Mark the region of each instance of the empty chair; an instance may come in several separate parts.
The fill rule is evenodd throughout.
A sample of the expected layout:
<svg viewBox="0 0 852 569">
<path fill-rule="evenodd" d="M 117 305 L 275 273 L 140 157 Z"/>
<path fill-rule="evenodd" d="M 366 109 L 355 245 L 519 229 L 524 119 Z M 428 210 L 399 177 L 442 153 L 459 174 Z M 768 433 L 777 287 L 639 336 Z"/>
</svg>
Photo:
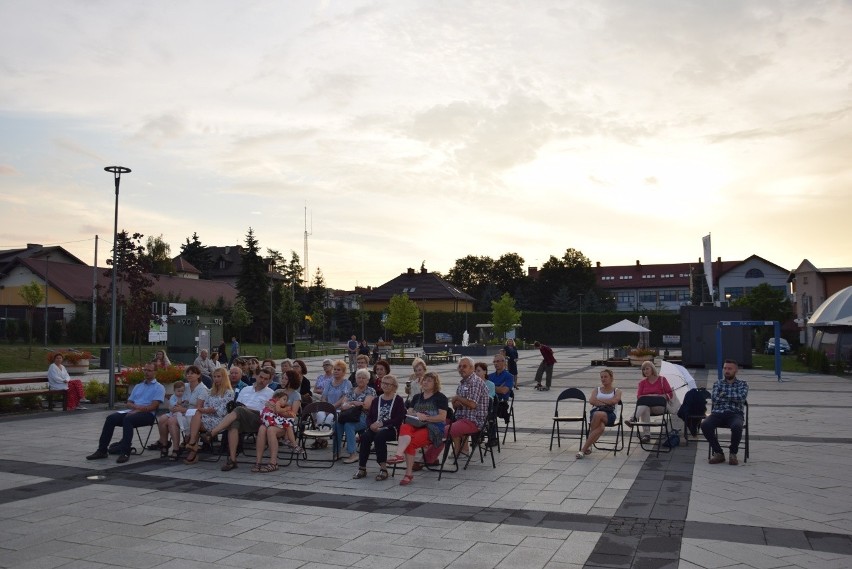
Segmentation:
<svg viewBox="0 0 852 569">
<path fill-rule="evenodd" d="M 560 393 L 556 401 L 550 443 L 550 450 L 552 450 L 552 444 L 555 437 L 559 448 L 561 448 L 561 437 L 560 424 L 572 422 L 580 423 L 579 442 L 582 448 L 583 439 L 585 434 L 588 429 L 586 404 L 587 402 L 585 394 L 580 390 L 576 388 L 568 388 Z M 563 401 L 563 412 L 560 412 L 560 405 Z M 565 411 L 566 406 L 571 409 L 570 413 Z"/>
</svg>

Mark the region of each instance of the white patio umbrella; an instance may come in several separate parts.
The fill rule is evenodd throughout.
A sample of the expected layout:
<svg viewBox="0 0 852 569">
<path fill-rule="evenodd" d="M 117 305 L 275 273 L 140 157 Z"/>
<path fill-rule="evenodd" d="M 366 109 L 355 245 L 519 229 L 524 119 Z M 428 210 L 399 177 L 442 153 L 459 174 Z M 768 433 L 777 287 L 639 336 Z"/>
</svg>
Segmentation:
<svg viewBox="0 0 852 569">
<path fill-rule="evenodd" d="M 687 369 L 682 366 L 665 361 L 662 361 L 659 371 L 660 376 L 665 376 L 673 390 L 675 399 L 677 398 L 678 406 L 682 405 L 685 394 L 691 389 L 697 388 L 696 382 Z"/>
<path fill-rule="evenodd" d="M 649 329 L 642 326 L 627 319 L 621 321 L 599 330 L 599 332 L 611 333 L 616 332 L 637 333 L 650 332 Z M 609 345 L 607 342 L 606 351 L 606 357 L 609 358 Z"/>
</svg>

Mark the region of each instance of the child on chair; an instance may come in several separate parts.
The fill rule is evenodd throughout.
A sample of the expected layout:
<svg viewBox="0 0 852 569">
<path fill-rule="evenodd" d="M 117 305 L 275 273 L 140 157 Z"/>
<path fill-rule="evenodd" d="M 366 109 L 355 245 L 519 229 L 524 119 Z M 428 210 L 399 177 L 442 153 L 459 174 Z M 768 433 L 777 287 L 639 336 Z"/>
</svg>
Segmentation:
<svg viewBox="0 0 852 569">
<path fill-rule="evenodd" d="M 189 420 L 183 412 L 176 412 L 173 410 L 177 407 L 188 409 L 190 408 L 190 403 L 185 397 L 185 384 L 181 381 L 176 381 L 173 385 L 174 392 L 169 399 L 169 412 L 166 416 L 176 418 L 180 429 L 181 439 L 184 441 L 189 430 Z M 179 445 L 181 441 L 174 441 L 175 448 Z"/>
<path fill-rule="evenodd" d="M 257 457 L 252 472 L 272 472 L 278 469 L 277 461 L 278 439 L 283 438 L 286 445 L 295 452 L 301 452 L 301 448 L 297 445 L 294 432 L 296 421 L 296 414 L 289 402 L 286 390 L 279 389 L 274 392 L 272 397 L 266 404 L 260 415 L 261 423 L 257 437 Z M 261 464 L 264 451 L 268 444 L 270 451 L 270 464 Z"/>
</svg>

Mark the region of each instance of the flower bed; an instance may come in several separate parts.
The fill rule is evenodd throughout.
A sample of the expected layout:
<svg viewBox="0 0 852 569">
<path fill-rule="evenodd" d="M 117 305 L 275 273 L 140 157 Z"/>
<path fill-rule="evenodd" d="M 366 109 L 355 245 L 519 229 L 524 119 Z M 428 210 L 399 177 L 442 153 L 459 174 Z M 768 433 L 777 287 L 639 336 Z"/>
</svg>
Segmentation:
<svg viewBox="0 0 852 569">
<path fill-rule="evenodd" d="M 169 385 L 177 381 L 184 380 L 184 371 L 186 366 L 182 365 L 170 365 L 164 368 L 158 368 L 156 372 L 156 378 L 158 382 L 165 385 Z M 144 373 L 142 367 L 126 368 L 116 375 L 116 385 L 122 385 L 132 386 L 144 381 Z"/>
</svg>

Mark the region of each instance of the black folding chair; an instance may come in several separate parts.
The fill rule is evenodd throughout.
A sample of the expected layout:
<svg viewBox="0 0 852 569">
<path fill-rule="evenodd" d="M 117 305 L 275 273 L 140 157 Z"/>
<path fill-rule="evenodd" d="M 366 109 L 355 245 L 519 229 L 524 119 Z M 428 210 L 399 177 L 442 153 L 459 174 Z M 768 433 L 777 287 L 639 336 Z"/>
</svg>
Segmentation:
<svg viewBox="0 0 852 569">
<path fill-rule="evenodd" d="M 513 432 L 513 442 L 517 442 L 514 408 L 514 392 L 509 391 L 509 396 L 504 401 L 508 406 L 507 415 L 503 419 L 505 423 L 503 435 L 502 444 L 505 444 L 510 424 Z"/>
<path fill-rule="evenodd" d="M 615 424 L 606 427 L 608 428 L 615 427 L 615 438 L 613 442 L 607 441 L 602 442 L 601 438 L 607 435 L 606 429 L 603 434 L 593 446 L 597 449 L 609 451 L 613 451 L 614 455 L 624 448 L 624 439 L 623 402 L 619 401 L 617 407 L 617 416 Z M 586 436 L 588 437 L 590 426 L 587 426 L 587 431 Z"/>
<path fill-rule="evenodd" d="M 656 450 L 657 457 L 662 452 L 666 453 L 671 452 L 672 447 L 668 447 L 663 450 L 664 443 L 669 440 L 671 419 L 667 406 L 667 399 L 662 396 L 642 396 L 637 401 L 637 406 L 647 406 L 651 409 L 650 414 L 650 418 L 647 422 L 639 421 L 632 421 L 628 443 L 627 454 L 629 455 L 632 443 L 633 436 L 635 432 L 641 448 L 650 452 Z M 653 434 L 651 434 L 650 442 L 643 442 L 640 429 L 645 427 L 657 430 L 656 442 Z M 655 413 L 654 408 L 662 408 L 664 411 Z M 660 418 L 656 422 L 654 418 Z"/>
<path fill-rule="evenodd" d="M 135 446 L 131 446 L 130 454 L 137 455 L 142 455 L 145 451 L 149 443 L 153 430 L 157 423 L 156 419 L 150 426 L 146 437 L 143 443 L 142 433 L 141 435 L 140 429 L 144 429 L 144 425 L 139 427 L 135 427 L 135 433 L 140 445 L 139 451 Z"/>
<path fill-rule="evenodd" d="M 485 421 L 480 429 L 477 433 L 470 435 L 470 452 L 463 468 L 466 471 L 475 450 L 478 451 L 481 463 L 485 463 L 485 456 L 490 455 L 493 468 L 496 468 L 494 449 L 500 452 L 499 428 L 498 427 L 494 400 L 489 398 L 489 406 Z"/>
<path fill-rule="evenodd" d="M 580 390 L 576 388 L 568 388 L 560 393 L 556 401 L 550 443 L 550 449 L 552 452 L 552 444 L 555 436 L 559 448 L 561 448 L 561 438 L 560 425 L 563 423 L 576 422 L 580 422 L 579 444 L 582 449 L 582 442 L 585 434 L 588 430 L 587 411 L 587 402 L 585 394 Z M 562 401 L 575 402 L 582 402 L 582 408 L 580 414 L 560 414 L 559 407 Z"/>
<path fill-rule="evenodd" d="M 741 443 L 743 450 L 744 462 L 747 462 L 750 454 L 749 435 L 749 405 L 747 401 L 744 401 L 744 421 L 742 438 Z M 730 436 L 726 439 L 719 439 L 720 445 L 724 446 L 723 443 L 727 443 L 730 444 Z M 708 460 L 711 458 L 712 450 L 708 444 Z M 717 439 L 719 429 L 716 429 Z"/>
<path fill-rule="evenodd" d="M 700 430 L 701 423 L 707 414 L 708 407 L 707 403 L 711 400 L 711 393 L 704 387 L 688 391 L 677 415 L 684 421 L 684 446 L 689 446 L 691 427 L 695 427 L 695 434 L 691 437 L 696 443 L 703 439 Z M 701 398 L 704 402 L 703 413 L 686 413 L 687 399 L 692 397 L 690 394 L 694 392 L 695 396 Z"/>
<path fill-rule="evenodd" d="M 307 440 L 320 441 L 326 441 L 326 446 L 332 446 L 337 420 L 336 408 L 328 402 L 315 402 L 306 406 L 301 413 L 298 427 L 299 435 L 299 444 L 302 450 L 296 455 L 296 465 L 303 467 L 316 467 L 310 463 L 327 463 L 322 467 L 329 468 L 333 467 L 338 457 L 332 448 L 330 458 L 310 458 L 308 454 L 316 454 L 317 450 L 307 448 Z M 325 412 L 328 417 L 332 417 L 332 424 L 328 425 L 327 420 L 321 425 L 317 424 L 316 414 L 320 412 Z"/>
</svg>

